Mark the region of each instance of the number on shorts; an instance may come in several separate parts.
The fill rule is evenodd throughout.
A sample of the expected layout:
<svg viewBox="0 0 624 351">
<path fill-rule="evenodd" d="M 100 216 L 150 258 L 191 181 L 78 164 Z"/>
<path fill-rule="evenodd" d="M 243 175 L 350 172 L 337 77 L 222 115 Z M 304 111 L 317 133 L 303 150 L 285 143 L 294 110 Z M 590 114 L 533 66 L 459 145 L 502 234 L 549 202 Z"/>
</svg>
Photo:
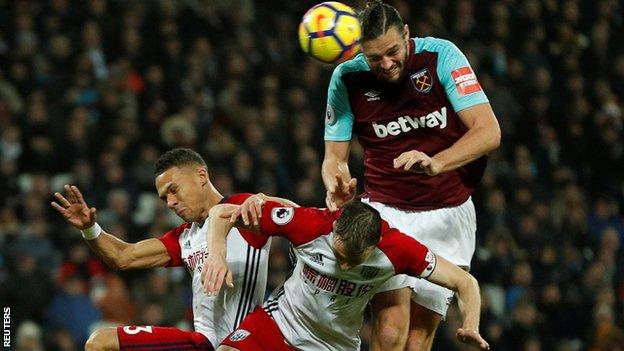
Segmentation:
<svg viewBox="0 0 624 351">
<path fill-rule="evenodd" d="M 124 332 L 130 335 L 134 335 L 139 333 L 143 331 L 145 332 L 152 333 L 152 327 L 150 326 L 126 326 L 124 327 L 123 328 Z"/>
</svg>

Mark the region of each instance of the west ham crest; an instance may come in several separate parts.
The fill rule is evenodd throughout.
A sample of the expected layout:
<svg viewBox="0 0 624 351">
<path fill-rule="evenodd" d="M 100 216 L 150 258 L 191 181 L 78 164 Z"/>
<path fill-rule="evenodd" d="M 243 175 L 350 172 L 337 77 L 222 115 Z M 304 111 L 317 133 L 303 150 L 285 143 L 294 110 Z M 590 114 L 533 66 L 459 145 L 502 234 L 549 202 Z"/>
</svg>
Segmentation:
<svg viewBox="0 0 624 351">
<path fill-rule="evenodd" d="M 433 83 L 433 79 L 429 73 L 427 67 L 411 75 L 410 78 L 413 85 L 416 90 L 421 93 L 427 93 L 431 90 Z"/>
</svg>

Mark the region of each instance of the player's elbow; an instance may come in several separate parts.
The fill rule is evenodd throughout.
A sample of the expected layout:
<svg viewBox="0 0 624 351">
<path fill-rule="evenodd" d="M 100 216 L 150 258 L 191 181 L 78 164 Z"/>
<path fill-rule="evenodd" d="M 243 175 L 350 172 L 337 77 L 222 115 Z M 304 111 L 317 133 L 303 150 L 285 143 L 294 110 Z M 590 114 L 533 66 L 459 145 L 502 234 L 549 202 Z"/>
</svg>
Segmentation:
<svg viewBox="0 0 624 351">
<path fill-rule="evenodd" d="M 500 126 L 498 122 L 494 116 L 490 119 L 484 119 L 476 123 L 473 127 L 475 129 L 475 133 L 479 136 L 480 143 L 482 146 L 482 150 L 484 154 L 486 154 L 499 148 L 501 143 L 501 131 Z"/>
<path fill-rule="evenodd" d="M 104 261 L 110 269 L 114 271 L 119 271 L 131 269 L 131 265 L 137 258 L 133 256 L 133 251 L 131 245 L 129 247 L 119 252 L 117 256 L 116 256 L 111 259 Z"/>
<path fill-rule="evenodd" d="M 213 206 L 209 211 L 209 217 L 214 218 L 219 218 L 225 214 L 228 210 L 228 208 L 231 208 L 231 205 L 221 204 L 220 204 Z"/>
<path fill-rule="evenodd" d="M 381 350 L 396 350 L 403 347 L 406 341 L 401 338 L 402 331 L 400 327 L 391 325 L 384 325 L 379 332 L 378 341 Z"/>
<path fill-rule="evenodd" d="M 457 280 L 456 286 L 456 290 L 458 294 L 463 295 L 470 294 L 479 293 L 479 285 L 477 280 L 470 273 L 466 272 Z"/>
<path fill-rule="evenodd" d="M 490 138 L 490 151 L 496 150 L 500 147 L 502 135 L 500 127 L 497 122 L 491 133 L 492 134 Z"/>
<path fill-rule="evenodd" d="M 86 342 L 84 347 L 85 351 L 99 351 L 114 350 L 119 349 L 117 332 L 115 328 L 105 328 L 97 330 L 91 334 L 89 338 Z"/>
<path fill-rule="evenodd" d="M 118 271 L 127 270 L 129 267 L 129 262 L 127 261 L 116 259 L 118 260 L 106 260 L 105 262 L 109 269 L 114 271 Z"/>
<path fill-rule="evenodd" d="M 484 119 L 482 126 L 486 131 L 487 138 L 486 143 L 488 146 L 488 152 L 495 150 L 500 147 L 502 134 L 499 123 L 493 115 L 491 119 Z"/>
</svg>

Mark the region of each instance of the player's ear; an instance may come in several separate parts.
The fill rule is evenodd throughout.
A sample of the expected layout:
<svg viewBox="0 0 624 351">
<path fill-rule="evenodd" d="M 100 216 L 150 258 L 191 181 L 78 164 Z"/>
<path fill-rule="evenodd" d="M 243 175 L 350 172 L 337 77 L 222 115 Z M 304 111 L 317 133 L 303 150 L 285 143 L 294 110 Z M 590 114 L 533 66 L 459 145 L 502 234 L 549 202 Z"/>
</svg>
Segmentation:
<svg viewBox="0 0 624 351">
<path fill-rule="evenodd" d="M 199 176 L 201 185 L 204 186 L 209 182 L 209 177 L 207 169 L 204 167 L 198 167 L 197 171 L 197 175 Z"/>
<path fill-rule="evenodd" d="M 332 224 L 333 231 L 335 232 L 337 226 L 337 222 L 335 219 Z"/>
<path fill-rule="evenodd" d="M 410 33 L 408 24 L 404 24 L 403 30 L 403 34 L 404 38 L 406 41 L 409 40 L 410 36 Z"/>
</svg>

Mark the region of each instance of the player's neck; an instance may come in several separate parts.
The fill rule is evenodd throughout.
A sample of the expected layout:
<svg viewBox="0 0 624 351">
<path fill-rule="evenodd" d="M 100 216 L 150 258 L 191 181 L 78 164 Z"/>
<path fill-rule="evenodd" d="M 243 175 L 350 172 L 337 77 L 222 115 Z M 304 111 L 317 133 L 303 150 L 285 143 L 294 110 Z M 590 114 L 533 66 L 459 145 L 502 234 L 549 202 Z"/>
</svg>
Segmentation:
<svg viewBox="0 0 624 351">
<path fill-rule="evenodd" d="M 222 201 L 224 197 L 210 182 L 207 186 L 209 186 L 209 192 L 207 197 L 207 201 L 206 218 L 208 217 L 208 213 L 211 209 Z"/>
<path fill-rule="evenodd" d="M 214 187 L 210 182 L 206 184 L 207 190 L 206 198 L 204 204 L 200 219 L 198 221 L 201 226 L 208 217 L 211 209 L 222 201 L 223 197 L 215 187 Z"/>
</svg>

